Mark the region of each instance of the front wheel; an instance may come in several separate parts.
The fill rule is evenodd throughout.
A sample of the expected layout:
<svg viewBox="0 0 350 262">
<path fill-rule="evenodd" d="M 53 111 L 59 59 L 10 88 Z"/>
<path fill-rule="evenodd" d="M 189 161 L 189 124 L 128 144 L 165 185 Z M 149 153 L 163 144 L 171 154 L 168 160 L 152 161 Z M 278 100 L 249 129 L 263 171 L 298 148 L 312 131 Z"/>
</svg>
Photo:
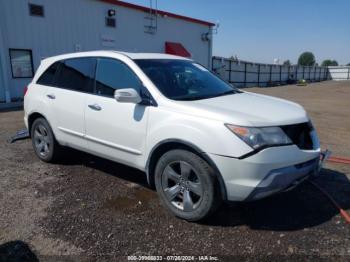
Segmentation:
<svg viewBox="0 0 350 262">
<path fill-rule="evenodd" d="M 189 221 L 198 221 L 210 215 L 220 204 L 220 196 L 216 178 L 213 170 L 206 161 L 194 153 L 184 150 L 172 150 L 164 154 L 158 161 L 155 171 L 155 183 L 158 194 L 164 206 L 171 210 L 175 215 Z"/>
</svg>

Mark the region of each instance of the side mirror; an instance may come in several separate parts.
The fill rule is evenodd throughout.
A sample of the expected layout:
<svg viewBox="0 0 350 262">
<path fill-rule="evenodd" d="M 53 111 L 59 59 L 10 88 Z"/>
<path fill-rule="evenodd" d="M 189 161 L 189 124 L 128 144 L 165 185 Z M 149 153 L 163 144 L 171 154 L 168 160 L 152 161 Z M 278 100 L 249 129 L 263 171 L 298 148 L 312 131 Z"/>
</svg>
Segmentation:
<svg viewBox="0 0 350 262">
<path fill-rule="evenodd" d="M 123 103 L 130 103 L 139 104 L 142 100 L 141 96 L 140 95 L 135 89 L 130 88 L 127 88 L 123 89 L 115 90 L 114 95 L 116 101 Z"/>
</svg>

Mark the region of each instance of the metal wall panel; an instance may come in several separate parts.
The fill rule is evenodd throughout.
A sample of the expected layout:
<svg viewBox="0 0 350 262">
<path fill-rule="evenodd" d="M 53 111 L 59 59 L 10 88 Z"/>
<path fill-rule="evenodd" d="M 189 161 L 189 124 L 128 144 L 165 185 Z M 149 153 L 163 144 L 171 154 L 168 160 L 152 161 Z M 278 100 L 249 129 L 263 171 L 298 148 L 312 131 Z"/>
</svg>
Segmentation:
<svg viewBox="0 0 350 262">
<path fill-rule="evenodd" d="M 4 85 L 5 87 L 4 79 L 4 75 L 1 63 L 0 64 L 0 102 L 4 102 L 6 101 L 5 96 L 5 90 Z M 2 59 L 1 53 L 0 52 L 0 62 Z"/>
<path fill-rule="evenodd" d="M 155 34 L 144 33 L 149 20 L 145 19 L 149 14 L 145 12 L 94 0 L 62 0 L 58 1 L 48 0 L 18 0 L 8 1 L 0 0 L 0 20 L 5 36 L 5 46 L 1 52 L 9 69 L 10 64 L 8 50 L 10 48 L 31 49 L 33 53 L 34 70 L 38 67 L 42 58 L 70 52 L 107 49 L 136 52 L 157 52 L 164 53 L 164 41 L 179 42 L 191 53 L 193 59 L 206 66 L 210 65 L 210 42 L 201 40 L 202 34 L 210 31 L 209 26 L 193 23 L 175 18 L 158 16 L 158 28 Z M 31 79 L 12 79 L 11 70 L 8 70 L 7 75 L 12 97 L 21 97 L 24 86 L 28 84 Z M 44 6 L 44 17 L 29 16 L 28 2 Z M 105 27 L 105 19 L 110 8 L 116 10 L 116 28 Z"/>
</svg>

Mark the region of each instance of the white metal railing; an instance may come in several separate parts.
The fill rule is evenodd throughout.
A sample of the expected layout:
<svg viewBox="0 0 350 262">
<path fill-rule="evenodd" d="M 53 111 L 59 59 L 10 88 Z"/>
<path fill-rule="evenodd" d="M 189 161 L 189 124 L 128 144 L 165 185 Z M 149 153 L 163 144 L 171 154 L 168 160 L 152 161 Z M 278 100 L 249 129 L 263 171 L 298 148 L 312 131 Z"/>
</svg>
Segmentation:
<svg viewBox="0 0 350 262">
<path fill-rule="evenodd" d="M 281 65 L 257 63 L 237 60 L 214 56 L 212 59 L 212 70 L 225 80 L 230 83 L 234 84 L 239 87 L 249 87 L 256 86 L 261 87 L 281 85 L 294 83 L 303 79 L 309 82 L 329 80 L 330 76 L 327 67 L 313 66 Z"/>
<path fill-rule="evenodd" d="M 350 80 L 350 66 L 331 66 L 329 67 L 328 68 L 329 74 L 331 79 L 334 80 L 338 81 L 343 80 Z"/>
</svg>

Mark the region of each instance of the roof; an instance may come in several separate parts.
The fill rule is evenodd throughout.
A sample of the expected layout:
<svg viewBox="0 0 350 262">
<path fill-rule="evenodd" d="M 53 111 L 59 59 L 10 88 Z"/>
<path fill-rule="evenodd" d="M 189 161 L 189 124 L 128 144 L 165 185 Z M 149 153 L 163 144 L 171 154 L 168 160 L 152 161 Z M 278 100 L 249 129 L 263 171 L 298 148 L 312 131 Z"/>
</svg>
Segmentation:
<svg viewBox="0 0 350 262">
<path fill-rule="evenodd" d="M 170 17 L 178 19 L 183 20 L 190 22 L 208 26 L 215 26 L 215 24 L 214 23 L 185 16 L 172 13 L 160 10 L 157 10 L 157 13 L 161 15 Z M 138 5 L 130 3 L 117 0 L 100 0 L 100 1 L 111 4 L 124 7 L 133 9 L 141 11 L 148 12 L 150 11 L 150 8 L 148 7 Z"/>
<path fill-rule="evenodd" d="M 91 51 L 83 52 L 71 53 L 50 57 L 42 60 L 48 60 L 55 61 L 72 58 L 82 57 L 97 56 L 95 57 L 102 56 L 107 56 L 107 57 L 116 53 L 124 55 L 130 58 L 131 59 L 172 59 L 187 60 L 191 60 L 184 57 L 167 54 L 157 53 L 139 53 L 123 52 L 111 50 L 103 50 L 99 51 Z"/>
<path fill-rule="evenodd" d="M 138 53 L 124 52 L 112 51 L 110 52 L 114 52 L 126 55 L 127 56 L 132 59 L 175 59 L 186 60 L 190 60 L 186 58 L 185 57 L 168 54 L 158 53 Z"/>
</svg>

